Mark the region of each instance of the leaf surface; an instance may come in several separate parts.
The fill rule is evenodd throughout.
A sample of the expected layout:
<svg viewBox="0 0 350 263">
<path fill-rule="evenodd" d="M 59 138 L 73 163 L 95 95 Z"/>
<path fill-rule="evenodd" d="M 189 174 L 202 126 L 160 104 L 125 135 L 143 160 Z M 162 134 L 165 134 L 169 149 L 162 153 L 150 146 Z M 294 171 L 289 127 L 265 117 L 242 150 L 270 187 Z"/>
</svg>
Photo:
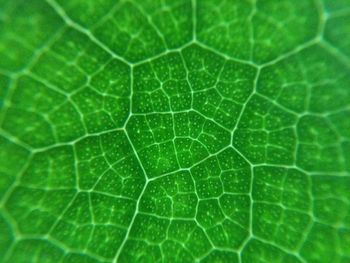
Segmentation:
<svg viewBox="0 0 350 263">
<path fill-rule="evenodd" d="M 350 262 L 350 0 L 257 1 L 171 0 L 130 0 L 126 1 L 60 0 L 1 0 L 0 8 L 0 262 L 79 262 L 229 262 L 252 263 L 258 262 L 289 263 Z"/>
</svg>

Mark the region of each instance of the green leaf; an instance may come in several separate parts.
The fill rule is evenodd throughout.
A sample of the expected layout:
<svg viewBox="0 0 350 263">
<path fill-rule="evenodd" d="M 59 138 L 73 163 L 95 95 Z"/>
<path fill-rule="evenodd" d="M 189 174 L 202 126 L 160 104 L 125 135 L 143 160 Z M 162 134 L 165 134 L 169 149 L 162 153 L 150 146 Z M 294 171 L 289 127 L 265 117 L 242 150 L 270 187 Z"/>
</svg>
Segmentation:
<svg viewBox="0 0 350 263">
<path fill-rule="evenodd" d="M 0 0 L 0 261 L 5 263 L 44 262 L 84 263 L 149 262 L 203 262 L 342 263 L 350 261 L 350 0 L 101 0 Z"/>
</svg>

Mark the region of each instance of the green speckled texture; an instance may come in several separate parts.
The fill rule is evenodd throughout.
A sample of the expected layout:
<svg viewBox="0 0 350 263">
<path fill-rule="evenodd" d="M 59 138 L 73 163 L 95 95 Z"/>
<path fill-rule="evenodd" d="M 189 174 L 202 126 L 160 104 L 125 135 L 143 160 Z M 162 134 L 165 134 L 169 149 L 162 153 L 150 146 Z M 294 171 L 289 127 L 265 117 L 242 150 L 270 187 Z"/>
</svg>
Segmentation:
<svg viewBox="0 0 350 263">
<path fill-rule="evenodd" d="M 30 0 L 0 0 L 0 263 L 114 263 L 147 262 L 270 263 L 350 263 L 350 0 Z"/>
</svg>

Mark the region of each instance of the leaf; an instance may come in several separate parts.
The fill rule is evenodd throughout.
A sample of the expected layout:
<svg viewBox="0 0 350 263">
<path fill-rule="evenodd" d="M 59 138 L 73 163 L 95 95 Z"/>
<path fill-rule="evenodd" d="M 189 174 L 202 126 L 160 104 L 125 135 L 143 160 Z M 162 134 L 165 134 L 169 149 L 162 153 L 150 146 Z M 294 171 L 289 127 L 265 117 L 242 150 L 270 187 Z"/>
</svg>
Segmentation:
<svg viewBox="0 0 350 263">
<path fill-rule="evenodd" d="M 273 262 L 350 262 L 350 12 L 348 0 L 259 1 L 169 0 L 122 0 L 116 1 L 70 0 L 1 0 L 0 8 L 0 262 L 73 262 Z"/>
</svg>

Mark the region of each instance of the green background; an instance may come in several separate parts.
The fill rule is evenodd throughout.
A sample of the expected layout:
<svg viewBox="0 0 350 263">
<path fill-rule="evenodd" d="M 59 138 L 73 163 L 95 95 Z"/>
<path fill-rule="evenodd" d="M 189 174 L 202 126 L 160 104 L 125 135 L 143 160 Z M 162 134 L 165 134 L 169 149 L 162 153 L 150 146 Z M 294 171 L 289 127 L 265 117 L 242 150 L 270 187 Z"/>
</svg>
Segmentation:
<svg viewBox="0 0 350 263">
<path fill-rule="evenodd" d="M 350 263 L 350 0 L 153 0 L 0 0 L 0 261 L 10 263 L 33 262 L 71 263 L 90 262 L 193 262 Z"/>
</svg>

